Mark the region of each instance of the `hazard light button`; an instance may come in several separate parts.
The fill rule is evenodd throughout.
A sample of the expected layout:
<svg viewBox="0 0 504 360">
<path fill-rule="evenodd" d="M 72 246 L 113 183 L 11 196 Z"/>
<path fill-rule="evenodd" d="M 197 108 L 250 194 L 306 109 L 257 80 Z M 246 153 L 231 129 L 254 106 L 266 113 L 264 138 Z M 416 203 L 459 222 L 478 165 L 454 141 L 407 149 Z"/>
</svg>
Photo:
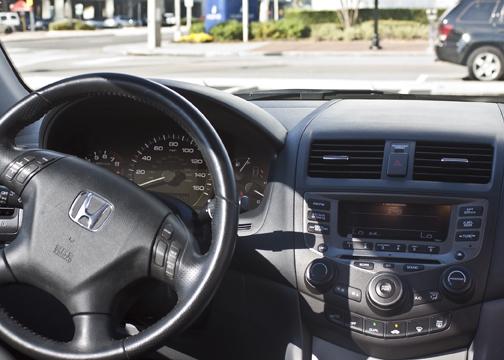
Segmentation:
<svg viewBox="0 0 504 360">
<path fill-rule="evenodd" d="M 387 175 L 397 177 L 403 177 L 407 175 L 408 163 L 408 153 L 391 153 L 389 157 L 388 165 L 387 170 Z"/>
</svg>

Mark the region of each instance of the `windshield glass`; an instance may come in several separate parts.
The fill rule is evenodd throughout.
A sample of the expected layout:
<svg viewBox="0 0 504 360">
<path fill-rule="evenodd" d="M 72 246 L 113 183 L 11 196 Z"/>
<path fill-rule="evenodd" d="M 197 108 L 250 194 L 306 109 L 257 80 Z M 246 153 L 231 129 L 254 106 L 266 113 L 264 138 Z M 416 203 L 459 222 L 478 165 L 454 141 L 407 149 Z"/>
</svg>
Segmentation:
<svg viewBox="0 0 504 360">
<path fill-rule="evenodd" d="M 84 0 L 40 0 L 8 0 L 0 3 L 0 41 L 28 86 L 35 88 L 72 75 L 94 72 L 120 72 L 152 78 L 166 78 L 203 84 L 235 93 L 281 89 L 325 89 L 340 92 L 351 91 L 436 95 L 503 95 L 504 89 L 504 25 L 501 1 L 451 0 L 423 1 L 365 0 L 105 0 L 101 2 Z"/>
</svg>

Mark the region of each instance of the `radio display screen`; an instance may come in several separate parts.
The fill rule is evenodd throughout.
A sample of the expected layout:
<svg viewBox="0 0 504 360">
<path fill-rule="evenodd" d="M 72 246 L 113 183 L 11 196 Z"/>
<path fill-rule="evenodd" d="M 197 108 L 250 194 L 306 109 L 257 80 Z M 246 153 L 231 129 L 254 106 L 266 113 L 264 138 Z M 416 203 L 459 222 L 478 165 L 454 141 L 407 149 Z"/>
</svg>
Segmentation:
<svg viewBox="0 0 504 360">
<path fill-rule="evenodd" d="M 440 242 L 445 241 L 448 234 L 451 211 L 451 205 L 438 205 L 374 202 L 339 201 L 338 216 L 338 231 L 340 236 L 356 238 L 369 238 L 395 240 L 429 241 Z"/>
</svg>

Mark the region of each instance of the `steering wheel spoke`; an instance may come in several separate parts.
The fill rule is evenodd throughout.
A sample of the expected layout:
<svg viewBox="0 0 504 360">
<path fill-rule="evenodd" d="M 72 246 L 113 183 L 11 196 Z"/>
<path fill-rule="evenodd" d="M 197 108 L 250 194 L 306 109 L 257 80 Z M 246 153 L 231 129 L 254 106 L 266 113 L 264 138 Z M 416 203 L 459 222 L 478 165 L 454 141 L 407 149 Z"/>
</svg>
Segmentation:
<svg viewBox="0 0 504 360">
<path fill-rule="evenodd" d="M 114 328 L 111 314 L 103 313 L 85 313 L 73 315 L 73 319 L 75 330 L 73 338 L 69 344 L 76 350 L 80 352 L 89 351 L 95 351 L 103 346 L 107 345 L 114 340 Z"/>
<path fill-rule="evenodd" d="M 0 285 L 3 285 L 17 282 L 17 281 L 9 264 L 6 258 L 4 249 L 1 249 L 0 260 Z"/>
</svg>

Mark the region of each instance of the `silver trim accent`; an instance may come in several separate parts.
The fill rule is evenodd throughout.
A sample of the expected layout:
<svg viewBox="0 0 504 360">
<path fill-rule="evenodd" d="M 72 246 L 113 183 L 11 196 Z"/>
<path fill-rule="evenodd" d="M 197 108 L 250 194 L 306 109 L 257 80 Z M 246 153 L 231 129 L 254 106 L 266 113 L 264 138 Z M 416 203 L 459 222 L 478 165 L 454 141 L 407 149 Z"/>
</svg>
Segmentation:
<svg viewBox="0 0 504 360">
<path fill-rule="evenodd" d="M 332 161 L 347 161 L 351 158 L 349 156 L 345 155 L 324 155 L 323 158 L 323 160 Z"/>
<path fill-rule="evenodd" d="M 441 161 L 443 163 L 459 163 L 468 164 L 469 162 L 469 160 L 465 158 L 442 158 Z"/>
<path fill-rule="evenodd" d="M 95 232 L 99 230 L 106 223 L 114 209 L 113 205 L 107 200 L 101 196 L 90 191 L 82 191 L 75 199 L 69 211 L 69 218 L 80 226 L 90 231 Z M 97 210 L 91 213 L 89 210 L 92 200 L 98 201 L 100 205 Z M 84 199 L 77 210 L 77 206 L 82 198 Z"/>
</svg>

